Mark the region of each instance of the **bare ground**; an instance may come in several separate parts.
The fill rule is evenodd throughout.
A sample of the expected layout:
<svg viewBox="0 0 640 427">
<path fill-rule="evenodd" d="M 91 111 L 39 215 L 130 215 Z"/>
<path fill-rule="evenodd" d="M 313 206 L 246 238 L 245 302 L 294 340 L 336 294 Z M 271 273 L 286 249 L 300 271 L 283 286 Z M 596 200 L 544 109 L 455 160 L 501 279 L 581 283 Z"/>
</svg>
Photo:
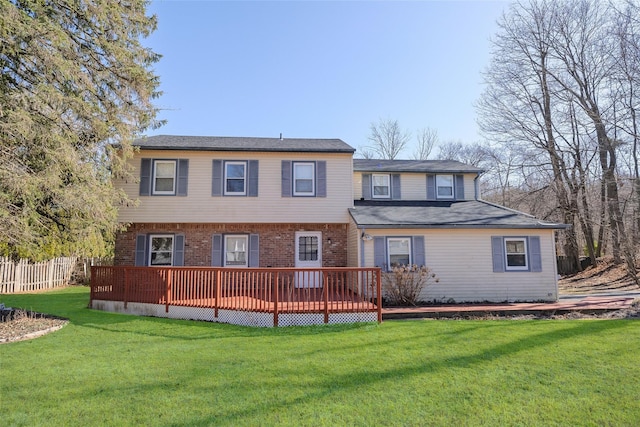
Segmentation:
<svg viewBox="0 0 640 427">
<path fill-rule="evenodd" d="M 614 264 L 612 257 L 600 258 L 596 267 L 589 266 L 585 270 L 574 275 L 565 276 L 560 279 L 558 284 L 560 294 L 587 294 L 611 291 L 640 291 L 640 288 L 636 285 L 632 279 L 627 276 L 624 264 Z"/>
</svg>

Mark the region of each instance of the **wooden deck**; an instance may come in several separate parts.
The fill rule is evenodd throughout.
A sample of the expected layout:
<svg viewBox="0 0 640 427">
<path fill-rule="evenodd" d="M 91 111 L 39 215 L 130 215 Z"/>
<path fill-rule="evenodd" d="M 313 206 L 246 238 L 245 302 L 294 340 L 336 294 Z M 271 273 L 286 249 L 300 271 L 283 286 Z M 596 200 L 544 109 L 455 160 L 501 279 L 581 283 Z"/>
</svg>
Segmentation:
<svg viewBox="0 0 640 427">
<path fill-rule="evenodd" d="M 285 268 L 245 269 L 189 267 L 156 268 L 150 267 L 98 266 L 92 268 L 91 300 L 122 302 L 126 310 L 128 303 L 158 304 L 165 305 L 167 314 L 171 307 L 193 307 L 214 309 L 216 319 L 220 309 L 243 312 L 268 313 L 274 316 L 274 325 L 278 326 L 278 315 L 283 314 L 297 314 L 322 313 L 326 324 L 332 314 L 365 313 L 376 313 L 378 322 L 382 320 L 381 307 L 377 302 L 377 297 L 380 293 L 380 268 L 337 268 L 303 269 Z"/>
</svg>

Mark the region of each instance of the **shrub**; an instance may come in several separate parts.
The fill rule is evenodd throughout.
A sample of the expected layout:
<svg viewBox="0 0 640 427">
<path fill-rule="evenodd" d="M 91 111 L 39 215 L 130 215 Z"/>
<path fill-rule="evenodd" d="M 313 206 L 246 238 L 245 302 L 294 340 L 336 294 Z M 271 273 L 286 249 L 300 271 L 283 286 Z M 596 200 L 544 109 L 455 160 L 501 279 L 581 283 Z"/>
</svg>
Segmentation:
<svg viewBox="0 0 640 427">
<path fill-rule="evenodd" d="M 392 267 L 391 271 L 382 275 L 383 284 L 387 301 L 390 305 L 416 305 L 419 303 L 418 299 L 423 289 L 430 284 L 439 282 L 439 280 L 429 267 L 414 265 L 400 265 Z"/>
</svg>

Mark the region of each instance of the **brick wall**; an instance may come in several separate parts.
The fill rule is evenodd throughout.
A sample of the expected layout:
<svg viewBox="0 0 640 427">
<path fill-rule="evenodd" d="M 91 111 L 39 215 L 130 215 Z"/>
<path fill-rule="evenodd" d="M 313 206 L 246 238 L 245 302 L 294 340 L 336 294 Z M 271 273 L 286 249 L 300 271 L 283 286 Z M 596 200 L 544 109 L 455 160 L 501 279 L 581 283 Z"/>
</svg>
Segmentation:
<svg viewBox="0 0 640 427">
<path fill-rule="evenodd" d="M 135 246 L 136 236 L 140 234 L 156 234 L 168 233 L 185 235 L 185 266 L 211 266 L 212 234 L 259 234 L 260 267 L 294 267 L 295 245 L 295 231 L 322 231 L 322 258 L 324 267 L 342 267 L 347 265 L 347 224 L 169 224 L 147 224 L 137 223 L 131 225 L 124 231 L 117 234 L 115 248 L 115 265 L 135 265 Z"/>
</svg>

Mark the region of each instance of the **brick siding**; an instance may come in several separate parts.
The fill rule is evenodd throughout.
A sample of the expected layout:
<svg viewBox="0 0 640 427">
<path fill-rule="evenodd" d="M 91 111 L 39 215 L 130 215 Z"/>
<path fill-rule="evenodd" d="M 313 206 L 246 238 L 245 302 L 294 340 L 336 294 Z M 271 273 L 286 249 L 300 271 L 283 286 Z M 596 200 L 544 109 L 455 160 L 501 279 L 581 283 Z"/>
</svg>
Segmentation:
<svg viewBox="0 0 640 427">
<path fill-rule="evenodd" d="M 294 267 L 295 247 L 295 231 L 322 231 L 322 253 L 323 267 L 340 267 L 347 266 L 347 224 L 174 224 L 148 224 L 136 223 L 130 225 L 126 230 L 118 233 L 116 237 L 115 250 L 115 265 L 135 265 L 135 252 L 136 236 L 140 234 L 185 234 L 185 266 L 211 266 L 212 234 L 259 234 L 260 267 Z"/>
</svg>

